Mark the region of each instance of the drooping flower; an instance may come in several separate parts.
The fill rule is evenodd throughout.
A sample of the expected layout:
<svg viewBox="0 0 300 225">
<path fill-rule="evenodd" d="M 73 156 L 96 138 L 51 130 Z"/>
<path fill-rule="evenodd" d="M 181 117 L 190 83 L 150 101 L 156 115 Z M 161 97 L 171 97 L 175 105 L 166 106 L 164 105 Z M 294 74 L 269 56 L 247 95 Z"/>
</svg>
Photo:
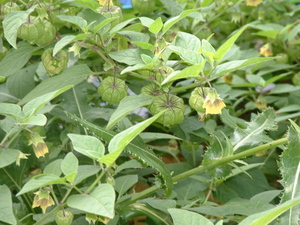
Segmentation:
<svg viewBox="0 0 300 225">
<path fill-rule="evenodd" d="M 255 107 L 262 110 L 267 108 L 267 103 L 263 96 L 260 95 L 256 100 L 254 104 Z"/>
<path fill-rule="evenodd" d="M 271 45 L 268 43 L 264 45 L 260 48 L 260 54 L 266 57 L 269 57 L 273 55 L 273 53 Z"/>
<path fill-rule="evenodd" d="M 31 155 L 30 154 L 26 154 L 20 151 L 19 150 L 19 155 L 16 160 L 16 165 L 19 166 L 20 166 L 20 160 L 23 159 L 27 159 L 27 156 Z"/>
<path fill-rule="evenodd" d="M 36 132 L 34 132 L 30 134 L 31 138 L 29 142 L 30 146 L 31 144 L 33 145 L 33 149 L 35 154 L 37 158 L 42 157 L 44 157 L 46 153 L 50 153 L 49 152 L 48 148 L 42 137 Z"/>
<path fill-rule="evenodd" d="M 205 108 L 205 113 L 208 114 L 221 114 L 222 109 L 226 106 L 222 99 L 219 96 L 215 89 L 210 89 L 207 93 L 207 97 L 206 95 L 203 105 L 204 110 Z"/>
<path fill-rule="evenodd" d="M 44 214 L 46 211 L 47 207 L 48 207 L 55 204 L 51 196 L 50 197 L 50 192 L 49 187 L 42 187 L 44 188 L 40 188 L 39 191 L 38 191 L 34 193 L 35 195 L 33 203 L 32 208 L 39 207 L 41 207 Z"/>
<path fill-rule="evenodd" d="M 246 2 L 247 6 L 254 6 L 255 7 L 261 3 L 262 3 L 262 0 L 247 0 L 247 4 Z"/>
</svg>

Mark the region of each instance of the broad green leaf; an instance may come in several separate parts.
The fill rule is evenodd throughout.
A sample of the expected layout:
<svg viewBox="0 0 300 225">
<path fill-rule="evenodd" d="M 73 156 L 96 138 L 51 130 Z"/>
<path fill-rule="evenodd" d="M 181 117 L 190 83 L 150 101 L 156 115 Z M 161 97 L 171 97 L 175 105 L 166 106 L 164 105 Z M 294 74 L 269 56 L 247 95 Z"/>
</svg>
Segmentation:
<svg viewBox="0 0 300 225">
<path fill-rule="evenodd" d="M 202 63 L 204 60 L 201 54 L 197 52 L 185 49 L 185 48 L 178 46 L 168 46 L 168 49 L 172 50 L 174 52 L 179 55 L 182 60 L 190 64 L 202 64 Z"/>
<path fill-rule="evenodd" d="M 150 43 L 142 42 L 135 41 L 131 43 L 142 49 L 148 50 L 152 50 L 154 49 L 154 45 Z"/>
<path fill-rule="evenodd" d="M 163 25 L 163 23 L 161 17 L 159 17 L 150 25 L 149 30 L 150 32 L 154 34 L 158 34 L 158 32 L 162 29 Z"/>
<path fill-rule="evenodd" d="M 174 81 L 180 79 L 194 77 L 199 77 L 200 79 L 200 73 L 203 69 L 204 65 L 204 63 L 200 64 L 194 65 L 187 67 L 180 71 L 175 71 L 173 72 L 164 79 L 161 85 L 163 85 L 169 82 Z"/>
<path fill-rule="evenodd" d="M 71 2 L 77 3 L 87 7 L 91 9 L 92 10 L 94 10 L 98 8 L 99 7 L 99 3 L 94 1 L 86 0 L 72 0 Z"/>
<path fill-rule="evenodd" d="M 32 7 L 25 11 L 14 11 L 10 13 L 6 16 L 5 17 L 3 21 L 3 25 L 4 35 L 8 42 L 15 48 L 17 48 L 16 42 L 18 29 L 20 26 L 28 20 L 28 15 L 29 17 L 30 13 L 34 11 L 35 7 L 34 5 L 33 7 Z"/>
<path fill-rule="evenodd" d="M 30 92 L 36 85 L 34 79 L 35 74 L 38 64 L 39 63 L 35 63 L 21 69 L 12 75 L 8 77 L 6 83 L 7 87 L 11 94 L 20 99 Z"/>
<path fill-rule="evenodd" d="M 151 56 L 149 57 L 153 57 L 153 53 L 152 52 L 148 50 L 136 49 L 128 49 L 124 50 L 115 52 L 110 52 L 109 55 L 111 58 L 119 62 L 124 63 L 128 65 L 133 65 L 141 63 L 142 64 L 144 63 L 141 57 L 142 54 L 145 54 Z"/>
<path fill-rule="evenodd" d="M 62 172 L 61 168 L 61 164 L 63 160 L 64 159 L 58 159 L 50 163 L 44 168 L 43 173 L 46 174 L 52 174 L 58 176 L 58 177 L 61 176 Z"/>
<path fill-rule="evenodd" d="M 279 30 L 269 30 L 265 31 L 260 31 L 256 33 L 256 35 L 266 37 L 271 39 L 275 39 L 277 36 L 279 32 Z"/>
<path fill-rule="evenodd" d="M 125 21 L 118 24 L 110 30 L 110 36 L 112 37 L 118 32 L 128 25 L 129 24 L 137 18 L 132 18 L 130 19 L 129 19 Z"/>
<path fill-rule="evenodd" d="M 94 27 L 93 28 L 93 32 L 95 32 L 95 33 L 99 31 L 101 29 L 106 25 L 119 18 L 117 17 L 113 17 L 111 18 L 107 18 L 99 23 L 99 24 Z"/>
<path fill-rule="evenodd" d="M 100 171 L 100 166 L 86 165 L 79 165 L 77 174 L 75 178 L 74 183 L 76 185 L 81 182 L 88 177 L 94 175 Z"/>
<path fill-rule="evenodd" d="M 180 14 L 183 10 L 181 5 L 180 7 L 180 5 L 177 1 L 173 0 L 160 0 L 165 6 L 165 8 L 169 11 L 172 16 L 176 16 Z"/>
<path fill-rule="evenodd" d="M 146 64 L 144 64 L 144 61 L 143 63 L 139 63 L 135 65 L 126 67 L 124 70 L 122 70 L 121 74 L 124 74 L 128 72 L 139 70 L 152 69 L 154 67 L 154 63 Z M 141 60 L 143 61 L 142 58 Z"/>
<path fill-rule="evenodd" d="M 15 73 L 25 65 L 31 57 L 32 53 L 35 49 L 35 47 L 25 42 L 20 42 L 22 43 L 18 44 L 17 49 L 11 49 L 5 56 L 0 63 L 1 72 L 1 76 L 3 76 L 7 77 Z"/>
<path fill-rule="evenodd" d="M 147 42 L 145 43 L 149 42 L 150 37 L 149 36 L 149 35 L 142 33 L 134 31 L 130 31 L 129 29 L 129 31 L 125 30 L 126 31 L 119 31 L 118 34 L 123 36 L 129 40 L 131 42 Z"/>
<path fill-rule="evenodd" d="M 179 21 L 193 12 L 197 11 L 199 9 L 189 9 L 191 10 L 186 10 L 181 13 L 179 14 L 181 15 L 176 16 L 172 18 L 171 18 L 164 23 L 164 25 L 161 36 L 167 32 L 171 27 Z"/>
<path fill-rule="evenodd" d="M 53 50 L 53 55 L 54 57 L 57 53 L 59 51 L 65 47 L 67 45 L 71 43 L 76 36 L 74 35 L 67 35 L 65 36 L 58 41 L 56 43 Z"/>
<path fill-rule="evenodd" d="M 92 72 L 87 65 L 83 64 L 79 65 L 73 66 L 64 70 L 59 76 L 55 76 L 44 80 L 23 98 L 23 99 L 17 104 L 22 105 L 31 100 L 36 98 L 36 96 L 40 96 L 60 89 L 74 85 L 74 86 L 80 83 L 85 80 L 88 76 L 92 74 Z"/>
<path fill-rule="evenodd" d="M 105 148 L 101 141 L 95 137 L 86 135 L 70 134 L 68 134 L 68 136 L 71 140 L 73 145 L 73 148 L 77 151 L 86 156 L 93 159 L 98 160 L 103 156 L 105 152 Z"/>
<path fill-rule="evenodd" d="M 0 115 L 10 116 L 16 119 L 19 118 L 21 118 L 22 114 L 21 116 L 21 107 L 18 105 L 10 103 L 0 103 Z"/>
<path fill-rule="evenodd" d="M 78 171 L 78 160 L 75 155 L 71 152 L 69 152 L 65 157 L 62 162 L 61 165 L 61 169 L 66 178 L 66 180 L 72 183 L 73 183 Z"/>
<path fill-rule="evenodd" d="M 288 93 L 295 91 L 299 91 L 300 89 L 300 87 L 299 86 L 295 86 L 291 84 L 276 84 L 276 85 L 270 92 L 271 94 L 275 94 Z"/>
<path fill-rule="evenodd" d="M 184 48 L 183 49 L 195 52 L 198 52 L 201 46 L 201 42 L 198 37 L 195 36 L 191 34 L 184 32 L 178 32 L 178 33 L 175 38 L 175 39 L 172 43 L 172 45 L 180 47 Z"/>
<path fill-rule="evenodd" d="M 121 100 L 121 101 L 118 106 L 118 107 L 111 116 L 107 126 L 106 129 L 110 129 L 119 121 L 123 118 L 129 113 L 137 109 L 147 105 L 151 104 L 152 100 L 152 98 L 148 96 L 144 95 L 138 95 L 134 96 L 128 96 Z"/>
<path fill-rule="evenodd" d="M 87 27 L 87 21 L 81 17 L 77 16 L 63 15 L 59 15 L 57 16 L 60 20 L 71 23 L 76 25 L 82 29 L 83 29 Z"/>
<path fill-rule="evenodd" d="M 20 124 L 24 125 L 28 125 L 43 126 L 47 123 L 47 118 L 46 116 L 42 114 L 37 114 L 39 115 L 35 115 L 31 117 L 30 118 L 30 119 L 25 118 L 24 122 L 20 123 Z"/>
<path fill-rule="evenodd" d="M 65 178 L 61 178 L 58 176 L 51 174 L 42 174 L 35 176 L 28 181 L 17 194 L 17 196 L 21 195 L 30 191 L 36 190 L 37 189 L 48 185 L 59 184 L 66 184 Z"/>
<path fill-rule="evenodd" d="M 260 213 L 254 214 L 248 217 L 238 224 L 241 225 L 263 225 L 261 224 L 267 225 L 273 221 L 279 216 L 283 213 L 291 208 L 300 204 L 300 196 L 297 196 L 296 198 L 289 200 L 273 208 Z"/>
<path fill-rule="evenodd" d="M 125 130 L 120 133 L 119 133 L 113 137 L 109 143 L 108 148 L 109 154 L 104 156 L 99 161 L 108 165 L 112 165 L 128 144 L 140 133 L 162 115 L 165 111 L 166 110 L 164 110 L 150 118 Z"/>
<path fill-rule="evenodd" d="M 0 147 L 0 168 L 6 167 L 7 166 L 15 162 L 17 158 L 20 154 L 20 151 L 16 149 L 5 149 Z"/>
<path fill-rule="evenodd" d="M 251 122 L 247 123 L 247 128 L 245 129 L 237 128 L 234 133 L 232 139 L 232 143 L 234 147 L 234 151 L 242 151 L 249 148 L 257 146 L 259 144 L 268 142 L 273 140 L 268 136 L 266 135 L 264 131 L 267 130 L 272 130 L 276 129 L 276 127 L 275 120 L 276 116 L 273 109 L 269 108 L 270 109 L 267 109 L 257 116 Z"/>
<path fill-rule="evenodd" d="M 168 209 L 169 213 L 170 213 L 173 220 L 173 224 L 176 225 L 213 225 L 213 223 L 209 220 L 203 216 L 194 212 L 187 211 L 187 210 L 172 208 L 173 209 Z"/>
<path fill-rule="evenodd" d="M 176 201 L 171 199 L 160 199 L 151 198 L 147 199 L 144 199 L 138 202 L 146 203 L 150 205 L 150 206 L 163 212 L 168 213 L 168 209 L 171 208 L 175 208 L 176 206 Z"/>
<path fill-rule="evenodd" d="M 173 181 L 170 172 L 167 168 L 165 164 L 151 151 L 149 151 L 143 147 L 140 146 L 136 143 L 129 143 L 127 147 L 126 146 L 125 151 L 135 156 L 141 160 L 147 165 L 155 169 L 159 172 L 163 179 L 164 183 L 166 187 L 166 195 L 168 196 L 172 193 L 173 185 Z M 77 124 L 84 127 L 98 137 L 106 141 L 106 142 L 110 142 L 111 140 L 116 134 L 115 132 L 107 130 L 103 128 L 81 119 L 73 114 L 67 113 L 68 116 Z"/>
<path fill-rule="evenodd" d="M 0 221 L 4 222 L 5 223 L 13 225 L 17 225 L 17 221 L 14 215 L 13 210 L 13 205 L 11 192 L 9 188 L 5 185 L 0 185 L 0 200 L 1 198 L 0 205 Z"/>
<path fill-rule="evenodd" d="M 224 43 L 221 45 L 215 53 L 214 55 L 214 59 L 218 62 L 220 62 L 222 59 L 230 49 L 234 43 L 237 39 L 243 32 L 248 26 L 244 26 Z"/>
<path fill-rule="evenodd" d="M 115 187 L 114 185 L 115 190 L 119 193 L 118 199 L 119 198 L 125 194 L 134 184 L 138 182 L 138 175 L 124 175 L 126 176 L 122 176 L 115 179 Z"/>
<path fill-rule="evenodd" d="M 283 195 L 281 198 L 281 203 L 287 202 L 288 200 L 292 200 L 300 196 L 300 182 L 299 178 L 300 170 L 300 151 L 299 147 L 300 143 L 300 129 L 298 125 L 293 122 L 292 124 L 294 128 L 290 128 L 287 136 L 289 141 L 287 147 L 283 152 L 280 159 L 279 163 L 279 167 L 282 177 L 281 183 L 283 187 Z M 295 225 L 299 224 L 300 209 L 300 205 L 293 207 L 283 214 L 280 218 L 280 224 L 285 225 Z"/>
<path fill-rule="evenodd" d="M 35 98 L 25 104 L 23 108 L 24 115 L 28 117 L 35 114 L 36 113 L 46 104 L 54 98 L 61 94 L 62 93 L 70 89 L 73 86 L 67 86 L 65 87 L 64 87 L 55 91 L 42 95 L 38 95 L 36 96 L 40 96 Z"/>
<path fill-rule="evenodd" d="M 91 213 L 102 216 L 107 217 L 112 219 L 114 217 L 115 193 L 114 188 L 109 184 L 101 184 L 101 185 L 95 188 L 92 193 L 88 194 L 79 194 L 71 195 L 67 200 L 67 204 L 69 207 L 81 210 L 85 212 Z"/>
<path fill-rule="evenodd" d="M 245 68 L 245 67 L 272 60 L 275 58 L 267 57 L 259 57 L 257 58 L 252 58 L 244 60 L 237 60 L 228 62 L 218 65 L 211 75 L 211 78 L 217 78 L 222 76 L 227 73 L 232 72 L 239 69 Z"/>
</svg>

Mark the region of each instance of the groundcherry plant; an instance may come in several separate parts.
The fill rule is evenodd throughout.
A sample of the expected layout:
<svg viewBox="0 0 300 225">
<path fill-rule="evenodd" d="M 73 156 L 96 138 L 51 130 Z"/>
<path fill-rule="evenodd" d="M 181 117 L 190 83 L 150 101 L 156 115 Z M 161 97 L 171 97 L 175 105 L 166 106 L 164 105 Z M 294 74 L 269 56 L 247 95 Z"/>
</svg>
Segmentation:
<svg viewBox="0 0 300 225">
<path fill-rule="evenodd" d="M 0 224 L 36 224 L 80 225 L 91 224 L 122 225 L 126 224 L 199 225 L 266 224 L 299 225 L 300 203 L 300 130 L 299 126 L 300 66 L 300 44 L 299 1 L 219 0 L 134 0 L 130 1 L 100 0 L 1 0 L 0 17 L 0 143 Z"/>
</svg>

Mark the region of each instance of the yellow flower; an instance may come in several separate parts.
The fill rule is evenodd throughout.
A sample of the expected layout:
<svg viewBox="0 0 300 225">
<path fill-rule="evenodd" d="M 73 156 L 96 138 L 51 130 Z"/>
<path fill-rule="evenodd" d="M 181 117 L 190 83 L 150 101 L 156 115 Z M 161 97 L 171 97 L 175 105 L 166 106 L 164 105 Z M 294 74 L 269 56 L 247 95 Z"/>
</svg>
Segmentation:
<svg viewBox="0 0 300 225">
<path fill-rule="evenodd" d="M 247 6 L 255 6 L 255 7 L 261 3 L 262 3 L 262 0 L 247 0 L 247 4 L 246 2 Z"/>
<path fill-rule="evenodd" d="M 215 89 L 210 89 L 208 92 L 203 104 L 203 108 L 207 111 L 204 112 L 207 114 L 221 114 L 222 109 L 226 106 L 222 99 L 220 98 Z"/>
<path fill-rule="evenodd" d="M 98 0 L 99 4 L 102 6 L 113 6 L 114 5 L 112 0 Z"/>
<path fill-rule="evenodd" d="M 256 100 L 254 104 L 255 107 L 262 110 L 267 108 L 267 103 L 265 99 L 261 96 L 259 96 Z"/>
<path fill-rule="evenodd" d="M 271 45 L 269 43 L 265 45 L 260 48 L 260 54 L 266 57 L 272 56 L 273 54 Z"/>
<path fill-rule="evenodd" d="M 52 198 L 49 193 L 51 193 L 50 192 L 48 187 L 43 187 L 45 188 L 42 188 L 37 192 L 34 193 L 35 195 L 33 203 L 32 208 L 39 207 L 41 207 L 44 214 L 46 211 L 47 207 L 48 207 L 55 204 Z"/>
<path fill-rule="evenodd" d="M 31 144 L 33 145 L 33 149 L 35 154 L 37 158 L 42 157 L 44 157 L 46 153 L 49 153 L 48 147 L 47 146 L 43 140 L 43 138 L 36 132 L 34 132 L 30 134 L 31 138 L 29 142 L 30 146 Z"/>
<path fill-rule="evenodd" d="M 19 155 L 16 160 L 16 165 L 19 166 L 20 166 L 20 160 L 23 159 L 27 159 L 27 156 L 31 155 L 29 154 L 24 154 L 23 152 L 19 151 L 20 152 Z"/>
</svg>

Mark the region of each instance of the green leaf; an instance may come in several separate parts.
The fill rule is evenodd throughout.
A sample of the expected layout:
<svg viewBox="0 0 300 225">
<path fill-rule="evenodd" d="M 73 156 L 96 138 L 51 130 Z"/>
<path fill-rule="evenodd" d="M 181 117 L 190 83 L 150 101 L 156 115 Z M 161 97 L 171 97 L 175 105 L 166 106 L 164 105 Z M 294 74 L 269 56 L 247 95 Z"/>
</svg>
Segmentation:
<svg viewBox="0 0 300 225">
<path fill-rule="evenodd" d="M 149 142 L 154 140 L 163 139 L 169 139 L 182 140 L 182 139 L 172 135 L 164 133 L 150 132 L 144 132 L 139 135 L 145 142 Z"/>
<path fill-rule="evenodd" d="M 197 11 L 199 9 L 189 9 L 191 10 L 186 10 L 181 13 L 179 14 L 181 15 L 176 16 L 172 18 L 171 18 L 165 22 L 162 32 L 161 36 L 162 36 L 175 24 L 179 21 L 187 16 L 193 12 Z"/>
<path fill-rule="evenodd" d="M 149 96 L 143 95 L 137 95 L 135 96 L 128 96 L 121 100 L 121 101 L 118 106 L 118 107 L 111 116 L 107 126 L 106 129 L 111 129 L 114 125 L 128 114 L 133 111 L 144 106 L 151 104 L 152 100 L 153 99 Z"/>
<path fill-rule="evenodd" d="M 211 76 L 211 78 L 215 78 L 220 77 L 227 73 L 232 72 L 239 69 L 245 68 L 245 67 L 268 61 L 275 59 L 270 57 L 269 58 L 265 57 L 259 57 L 257 58 L 252 58 L 244 60 L 238 60 L 227 62 L 217 66 L 215 70 L 213 72 Z"/>
<path fill-rule="evenodd" d="M 220 62 L 226 54 L 230 49 L 234 43 L 237 39 L 243 32 L 248 26 L 247 25 L 243 27 L 231 37 L 224 43 L 221 45 L 215 53 L 214 55 L 214 59 L 218 62 Z"/>
<path fill-rule="evenodd" d="M 17 196 L 21 195 L 30 191 L 32 191 L 45 186 L 55 184 L 66 184 L 65 178 L 61 178 L 55 175 L 51 174 L 41 174 L 36 176 L 35 176 L 28 181 L 17 194 Z"/>
<path fill-rule="evenodd" d="M 138 158 L 143 161 L 146 165 L 150 166 L 155 169 L 160 173 L 162 177 L 167 190 L 166 193 L 167 196 L 171 194 L 172 193 L 173 185 L 173 181 L 170 172 L 167 168 L 166 166 L 153 152 L 149 151 L 143 147 L 141 147 L 135 143 L 129 143 L 125 150 Z M 98 137 L 106 141 L 106 142 L 110 142 L 111 140 L 116 134 L 115 132 L 107 130 L 103 128 L 81 119 L 78 117 L 74 115 L 67 112 L 65 113 L 77 124 L 84 127 Z"/>
<path fill-rule="evenodd" d="M 78 168 L 77 176 L 76 177 L 74 181 L 75 186 L 76 185 L 81 182 L 88 177 L 89 177 L 99 172 L 100 171 L 100 167 L 99 166 L 85 165 L 80 165 Z"/>
<path fill-rule="evenodd" d="M 17 158 L 20 154 L 20 151 L 16 149 L 5 149 L 0 147 L 0 168 L 2 168 L 7 166 L 15 162 Z"/>
<path fill-rule="evenodd" d="M 172 217 L 174 225 L 213 225 L 213 223 L 209 220 L 203 216 L 194 212 L 192 212 L 185 210 L 173 208 L 172 209 L 168 209 L 168 210 Z"/>
<path fill-rule="evenodd" d="M 109 154 L 104 156 L 99 161 L 108 165 L 112 165 L 128 144 L 140 133 L 162 115 L 165 111 L 166 110 L 162 111 L 150 118 L 125 130 L 119 133 L 113 137 L 109 143 L 108 148 Z"/>
<path fill-rule="evenodd" d="M 60 89 L 46 94 L 41 96 L 40 95 L 36 95 L 40 97 L 38 97 L 33 99 L 25 104 L 23 108 L 24 115 L 27 117 L 31 117 L 30 116 L 35 114 L 46 104 L 54 98 L 61 94 L 62 93 L 70 89 L 73 86 L 67 86 Z"/>
<path fill-rule="evenodd" d="M 87 21 L 81 17 L 77 16 L 63 15 L 59 15 L 57 16 L 60 20 L 71 23 L 76 25 L 82 29 L 83 29 L 87 27 Z"/>
<path fill-rule="evenodd" d="M 270 223 L 283 213 L 291 208 L 300 204 L 300 196 L 297 196 L 296 198 L 286 201 L 286 202 L 266 211 L 255 214 L 252 215 L 248 217 L 238 224 L 241 225 L 262 225 L 262 224 L 266 225 Z M 281 223 L 283 224 L 285 225 L 285 223 Z"/>
<path fill-rule="evenodd" d="M 163 212 L 168 213 L 168 209 L 171 208 L 175 208 L 176 206 L 176 202 L 175 200 L 167 199 L 156 199 L 150 198 L 152 199 L 144 199 L 138 202 L 146 203 L 150 205 L 150 206 Z"/>
<path fill-rule="evenodd" d="M 85 135 L 72 134 L 68 134 L 68 136 L 71 140 L 73 145 L 73 148 L 77 151 L 86 156 L 93 159 L 98 160 L 103 156 L 105 152 L 105 148 L 101 141 L 96 138 L 96 137 Z"/>
<path fill-rule="evenodd" d="M 62 49 L 67 45 L 71 43 L 76 36 L 74 35 L 67 35 L 65 36 L 58 41 L 56 43 L 53 50 L 53 55 L 54 57 L 57 53 L 58 52 Z"/>
<path fill-rule="evenodd" d="M 177 1 L 173 0 L 160 0 L 165 6 L 165 8 L 169 11 L 172 16 L 176 16 L 180 14 L 183 10 L 179 3 Z"/>
<path fill-rule="evenodd" d="M 15 225 L 17 224 L 17 221 L 14 215 L 13 210 L 13 206 L 11 192 L 9 188 L 5 185 L 0 185 L 0 200 L 1 198 L 0 205 L 0 221 L 1 221 L 8 224 Z"/>
<path fill-rule="evenodd" d="M 94 10 L 98 8 L 99 7 L 99 3 L 94 1 L 86 0 L 72 0 L 69 2 L 72 2 L 80 4 L 89 8 L 92 10 Z"/>
<path fill-rule="evenodd" d="M 184 69 L 180 71 L 175 71 L 170 74 L 166 79 L 164 79 L 161 85 L 163 85 L 169 82 L 184 78 L 197 77 L 201 78 L 200 77 L 200 73 L 203 69 L 204 65 L 204 63 L 200 64 L 199 64 L 187 67 Z"/>
<path fill-rule="evenodd" d="M 202 64 L 203 60 L 204 62 L 202 55 L 200 53 L 193 51 L 191 51 L 179 46 L 168 46 L 168 49 L 172 50 L 174 52 L 179 55 L 181 59 L 188 63 L 193 64 Z"/>
<path fill-rule="evenodd" d="M 139 63 L 144 64 L 144 63 L 141 57 L 142 54 L 148 55 L 152 58 L 153 58 L 153 54 L 152 52 L 148 50 L 136 49 L 128 49 L 124 50 L 115 52 L 110 52 L 109 55 L 111 58 L 119 62 L 124 63 L 128 65 L 132 65 L 139 64 Z"/>
<path fill-rule="evenodd" d="M 300 170 L 300 151 L 299 147 L 300 143 L 300 129 L 298 125 L 290 120 L 292 122 L 293 128 L 290 128 L 287 136 L 289 141 L 286 149 L 282 153 L 279 163 L 279 167 L 282 177 L 281 183 L 284 189 L 283 191 L 283 195 L 281 199 L 281 203 L 287 202 L 288 200 L 292 200 L 300 196 L 300 182 L 299 178 Z M 290 209 L 281 216 L 280 219 L 281 224 L 291 225 L 295 225 L 299 224 L 300 208 L 300 204 Z"/>
<path fill-rule="evenodd" d="M 17 48 L 16 42 L 18 29 L 21 25 L 27 21 L 28 19 L 29 14 L 34 11 L 35 7 L 32 7 L 25 11 L 14 11 L 10 13 L 6 16 L 5 17 L 3 21 L 3 25 L 4 35 L 8 42 L 15 48 Z"/>
<path fill-rule="evenodd" d="M 130 19 L 129 19 L 125 21 L 120 23 L 113 27 L 110 31 L 110 36 L 112 37 L 118 32 L 129 24 L 137 18 L 132 18 Z"/>
<path fill-rule="evenodd" d="M 18 119 L 16 118 L 21 118 L 22 114 L 21 116 L 21 107 L 18 105 L 10 103 L 0 103 L 0 113 L 1 115 L 10 116 L 13 118 Z"/>
<path fill-rule="evenodd" d="M 28 119 L 26 118 L 24 121 L 24 122 L 18 124 L 27 125 L 43 126 L 47 123 L 47 118 L 46 116 L 42 114 L 38 114 L 33 116 Z"/>
<path fill-rule="evenodd" d="M 119 198 L 125 194 L 134 184 L 138 182 L 138 176 L 136 175 L 124 175 L 126 176 L 122 176 L 115 179 L 115 187 L 114 185 L 115 190 L 119 193 L 118 199 Z"/>
<path fill-rule="evenodd" d="M 149 30 L 150 32 L 154 34 L 158 34 L 158 32 L 162 29 L 163 25 L 163 23 L 161 17 L 159 17 L 150 25 Z"/>
<path fill-rule="evenodd" d="M 273 140 L 263 132 L 268 129 L 268 131 L 276 129 L 276 127 L 275 120 L 276 116 L 273 109 L 269 108 L 264 111 L 253 119 L 251 122 L 247 123 L 247 128 L 245 129 L 237 128 L 233 135 L 232 142 L 232 143 L 234 147 L 234 151 L 242 151 L 249 148 L 257 146 L 259 144 L 271 141 Z"/>
<path fill-rule="evenodd" d="M 61 170 L 65 176 L 66 180 L 72 183 L 73 183 L 78 171 L 78 160 L 75 155 L 71 152 L 69 152 L 65 157 L 62 162 L 61 165 Z"/>
<path fill-rule="evenodd" d="M 178 32 L 175 39 L 172 43 L 172 45 L 180 47 L 184 48 L 183 49 L 195 52 L 198 52 L 201 46 L 201 42 L 198 37 L 195 36 L 191 34 L 184 32 Z"/>
<path fill-rule="evenodd" d="M 119 18 L 117 17 L 113 17 L 111 18 L 107 18 L 99 23 L 99 24 L 94 27 L 93 28 L 93 32 L 95 32 L 95 33 L 102 29 L 104 27 L 108 24 L 117 19 Z"/>
<path fill-rule="evenodd" d="M 71 195 L 67 200 L 67 204 L 69 207 L 81 210 L 85 212 L 91 213 L 102 216 L 107 217 L 111 219 L 114 217 L 114 213 L 115 193 L 114 189 L 111 185 L 107 184 L 101 184 L 101 185 L 95 188 L 91 194 L 81 194 Z"/>
<path fill-rule="evenodd" d="M 11 49 L 5 56 L 0 63 L 1 72 L 1 76 L 3 76 L 7 77 L 15 73 L 23 67 L 28 61 L 31 57 L 32 53 L 35 49 L 35 47 L 30 45 L 26 42 L 22 42 L 19 44 L 17 49 Z"/>
<path fill-rule="evenodd" d="M 61 168 L 61 164 L 63 160 L 64 159 L 58 159 L 50 163 L 44 168 L 43 173 L 46 174 L 52 174 L 58 176 L 58 177 L 61 176 L 62 172 Z"/>
<path fill-rule="evenodd" d="M 83 64 L 79 65 L 73 66 L 64 70 L 60 75 L 56 76 L 46 79 L 43 81 L 24 97 L 24 98 L 17 104 L 22 105 L 31 100 L 36 98 L 36 96 L 40 96 L 60 89 L 65 87 L 69 87 L 70 85 L 74 85 L 74 86 L 80 83 L 85 80 L 88 76 L 92 74 L 92 72 L 87 65 Z"/>
<path fill-rule="evenodd" d="M 145 43 L 149 42 L 150 37 L 149 36 L 149 35 L 142 33 L 134 31 L 129 31 L 131 30 L 127 31 L 128 30 L 124 31 L 120 31 L 117 33 L 123 36 L 129 40 L 131 42 L 145 42 Z"/>
</svg>

